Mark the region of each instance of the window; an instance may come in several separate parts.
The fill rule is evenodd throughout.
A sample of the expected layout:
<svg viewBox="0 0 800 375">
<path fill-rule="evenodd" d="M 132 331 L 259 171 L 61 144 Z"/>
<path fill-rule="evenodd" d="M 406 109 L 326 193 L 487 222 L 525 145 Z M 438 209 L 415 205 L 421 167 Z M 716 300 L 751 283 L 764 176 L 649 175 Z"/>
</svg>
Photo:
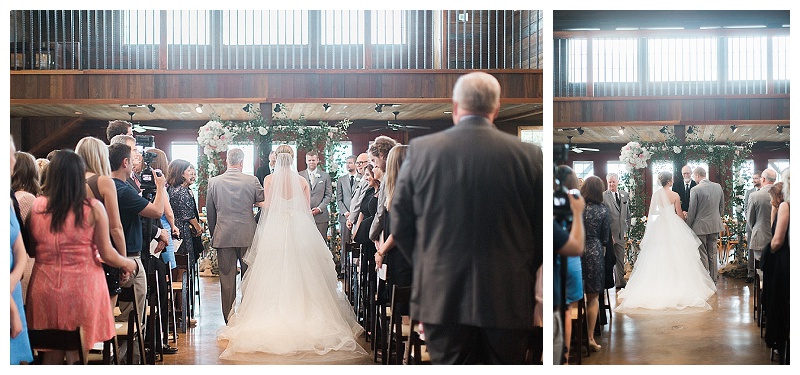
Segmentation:
<svg viewBox="0 0 800 375">
<path fill-rule="evenodd" d="M 638 69 L 638 57 L 637 40 L 633 38 L 622 39 L 618 38 L 614 39 L 597 39 L 593 40 L 593 45 L 594 53 L 593 57 L 594 67 L 593 71 L 594 75 L 594 82 L 600 83 L 607 82 L 636 82 Z"/>
<path fill-rule="evenodd" d="M 607 161 L 607 174 L 616 173 L 620 179 L 624 176 L 628 174 L 628 171 L 626 167 L 624 162 L 618 161 Z M 598 176 L 600 177 L 605 180 L 605 176 Z"/>
<path fill-rule="evenodd" d="M 308 10 L 260 10 L 256 11 L 244 10 L 238 10 L 234 11 L 224 10 L 222 18 L 222 42 L 226 45 L 301 45 L 308 44 L 309 35 L 308 28 Z"/>
<path fill-rule="evenodd" d="M 569 39 L 567 48 L 568 52 L 568 79 L 570 83 L 577 83 L 586 82 L 588 78 L 587 75 L 587 51 L 588 39 Z"/>
<path fill-rule="evenodd" d="M 527 126 L 523 127 L 518 127 L 518 134 L 521 141 L 538 145 L 539 147 L 543 147 L 543 126 Z"/>
<path fill-rule="evenodd" d="M 679 172 L 673 171 L 674 167 L 672 161 L 653 161 L 649 169 L 652 171 L 652 191 L 654 192 L 661 187 L 658 177 L 660 173 L 665 171 L 673 173 L 673 179 L 675 183 L 679 183 L 682 178 Z"/>
<path fill-rule="evenodd" d="M 648 39 L 648 68 L 649 82 L 698 81 L 715 81 L 717 77 L 717 38 L 672 38 L 670 39 Z"/>
<path fill-rule="evenodd" d="M 324 45 L 359 44 L 365 44 L 365 11 L 359 10 L 322 10 L 321 21 L 322 38 L 320 42 Z M 390 44 L 406 44 L 406 11 L 398 10 L 374 10 L 370 12 L 371 16 L 370 22 L 371 26 L 370 33 L 371 43 L 379 45 Z"/>
<path fill-rule="evenodd" d="M 768 167 L 776 171 L 777 173 L 777 177 L 776 182 L 781 182 L 781 173 L 787 168 L 789 168 L 789 159 L 768 159 Z"/>
<path fill-rule="evenodd" d="M 197 168 L 199 153 L 198 144 L 189 142 L 172 142 L 170 146 L 170 162 L 178 159 L 187 160 L 196 171 Z M 196 183 L 190 186 L 195 200 L 195 204 L 198 205 L 198 187 Z M 206 210 L 203 206 L 202 211 Z"/>
<path fill-rule="evenodd" d="M 253 144 L 232 144 L 229 146 L 229 150 L 233 148 L 240 148 L 244 153 L 242 172 L 244 174 L 255 175 L 254 170 L 254 154 L 255 148 Z"/>
<path fill-rule="evenodd" d="M 767 41 L 766 37 L 730 37 L 728 40 L 728 79 L 733 81 L 742 80 L 762 80 L 766 79 L 766 73 Z"/>
<path fill-rule="evenodd" d="M 573 161 L 573 170 L 576 174 L 578 178 L 585 180 L 588 176 L 594 175 L 593 166 L 593 161 Z"/>
<path fill-rule="evenodd" d="M 778 80 L 789 80 L 790 71 L 789 70 L 790 65 L 789 36 L 776 36 L 772 38 L 773 43 L 772 47 L 773 53 L 773 79 Z"/>
<path fill-rule="evenodd" d="M 208 23 L 209 11 L 199 10 L 184 10 L 180 11 L 167 10 L 167 44 L 200 45 L 209 44 L 210 37 Z M 125 34 L 125 39 L 128 44 L 159 44 L 161 31 L 160 11 L 155 10 L 126 10 L 124 16 L 127 26 L 124 30 Z"/>
</svg>

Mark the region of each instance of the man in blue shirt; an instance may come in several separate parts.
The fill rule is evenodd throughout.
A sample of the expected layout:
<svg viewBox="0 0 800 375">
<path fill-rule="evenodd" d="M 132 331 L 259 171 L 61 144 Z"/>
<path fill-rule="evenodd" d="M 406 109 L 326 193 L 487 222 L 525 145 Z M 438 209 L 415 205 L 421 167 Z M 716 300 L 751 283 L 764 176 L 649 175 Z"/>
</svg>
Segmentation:
<svg viewBox="0 0 800 375">
<path fill-rule="evenodd" d="M 122 287 L 134 286 L 135 297 L 139 312 L 142 325 L 144 325 L 147 287 L 146 277 L 141 259 L 141 253 L 143 246 L 142 226 L 140 216 L 153 219 L 160 219 L 163 214 L 164 208 L 167 202 L 166 181 L 165 176 L 154 174 L 154 178 L 157 189 L 154 201 L 150 202 L 139 195 L 137 191 L 125 182 L 132 171 L 133 166 L 130 147 L 124 144 L 112 144 L 109 148 L 109 160 L 112 171 L 111 176 L 115 182 L 120 213 L 126 243 L 127 257 L 135 260 L 138 266 L 138 270 L 132 277 L 121 284 Z M 125 319 L 133 307 L 131 303 L 125 302 L 120 302 L 121 317 Z"/>
</svg>

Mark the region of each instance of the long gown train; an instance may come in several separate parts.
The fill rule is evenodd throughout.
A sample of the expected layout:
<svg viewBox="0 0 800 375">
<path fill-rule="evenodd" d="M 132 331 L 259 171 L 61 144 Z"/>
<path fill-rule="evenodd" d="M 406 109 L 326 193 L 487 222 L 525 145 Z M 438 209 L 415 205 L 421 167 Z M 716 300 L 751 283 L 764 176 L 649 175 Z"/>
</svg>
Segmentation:
<svg viewBox="0 0 800 375">
<path fill-rule="evenodd" d="M 641 242 L 640 251 L 627 286 L 619 292 L 618 297 L 621 301 L 615 311 L 625 313 L 684 312 L 695 312 L 711 310 L 711 306 L 707 301 L 716 291 L 716 287 L 701 261 L 698 249 L 701 242 L 695 234 L 675 212 L 674 206 L 670 204 L 666 191 L 662 188 L 654 193 L 651 202 L 650 212 L 645 233 Z"/>
</svg>

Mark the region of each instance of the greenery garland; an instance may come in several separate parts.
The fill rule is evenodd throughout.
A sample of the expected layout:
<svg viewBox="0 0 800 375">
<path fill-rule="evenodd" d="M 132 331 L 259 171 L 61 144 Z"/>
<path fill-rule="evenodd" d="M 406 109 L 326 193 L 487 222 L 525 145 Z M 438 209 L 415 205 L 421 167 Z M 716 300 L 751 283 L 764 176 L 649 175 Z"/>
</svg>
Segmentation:
<svg viewBox="0 0 800 375">
<path fill-rule="evenodd" d="M 340 265 L 341 249 L 340 232 L 336 229 L 338 214 L 338 207 L 334 198 L 336 194 L 336 183 L 339 171 L 338 165 L 343 160 L 333 160 L 336 152 L 340 150 L 340 142 L 347 139 L 347 131 L 352 122 L 346 118 L 331 126 L 326 122 L 322 121 L 315 125 L 307 125 L 303 115 L 298 119 L 289 119 L 285 105 L 279 104 L 281 110 L 272 119 L 272 126 L 268 126 L 257 107 L 252 105 L 251 118 L 246 121 L 233 121 L 221 120 L 217 114 L 211 114 L 211 121 L 198 130 L 198 143 L 205 151 L 199 155 L 197 184 L 199 193 L 205 195 L 209 178 L 225 172 L 225 160 L 228 144 L 252 143 L 256 146 L 260 160 L 267 160 L 273 142 L 295 143 L 298 150 L 308 151 L 315 150 L 322 154 L 321 161 L 318 167 L 329 173 L 332 185 L 332 194 L 329 206 L 329 227 L 332 234 L 328 242 L 335 263 Z M 210 127 L 211 131 L 205 130 Z"/>
<path fill-rule="evenodd" d="M 704 160 L 715 167 L 724 181 L 720 181 L 725 199 L 725 205 L 723 221 L 728 225 L 731 237 L 744 239 L 746 234 L 746 225 L 743 210 L 734 207 L 743 207 L 745 190 L 748 179 L 752 176 L 752 171 L 742 168 L 746 159 L 750 157 L 754 142 L 750 140 L 738 145 L 732 142 L 717 145 L 712 134 L 707 141 L 693 135 L 697 132 L 688 135 L 685 143 L 681 143 L 668 126 L 665 130 L 666 137 L 665 141 L 651 143 L 633 139 L 649 152 L 649 161 Z M 638 244 L 625 256 L 632 266 L 638 255 L 638 245 L 644 234 L 647 219 L 646 174 L 650 170 L 649 166 L 645 168 L 629 168 L 629 173 L 620 177 L 621 182 L 630 195 L 629 206 L 631 210 L 632 221 L 628 235 L 633 244 Z M 738 241 L 734 246 L 734 261 L 737 266 L 743 266 L 746 261 L 746 250 L 745 241 Z M 723 244 L 727 245 L 729 238 L 722 238 Z"/>
</svg>

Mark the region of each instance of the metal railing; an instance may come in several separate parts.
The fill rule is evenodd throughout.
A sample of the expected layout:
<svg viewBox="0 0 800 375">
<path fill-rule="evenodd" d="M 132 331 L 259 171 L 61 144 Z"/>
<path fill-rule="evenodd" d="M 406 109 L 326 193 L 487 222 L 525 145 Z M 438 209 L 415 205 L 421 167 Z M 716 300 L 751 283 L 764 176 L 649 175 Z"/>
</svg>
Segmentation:
<svg viewBox="0 0 800 375">
<path fill-rule="evenodd" d="M 530 10 L 380 10 L 256 10 L 18 10 L 10 12 L 11 69 L 163 69 L 176 70 L 297 69 L 541 69 L 542 51 L 542 11 Z"/>
</svg>

